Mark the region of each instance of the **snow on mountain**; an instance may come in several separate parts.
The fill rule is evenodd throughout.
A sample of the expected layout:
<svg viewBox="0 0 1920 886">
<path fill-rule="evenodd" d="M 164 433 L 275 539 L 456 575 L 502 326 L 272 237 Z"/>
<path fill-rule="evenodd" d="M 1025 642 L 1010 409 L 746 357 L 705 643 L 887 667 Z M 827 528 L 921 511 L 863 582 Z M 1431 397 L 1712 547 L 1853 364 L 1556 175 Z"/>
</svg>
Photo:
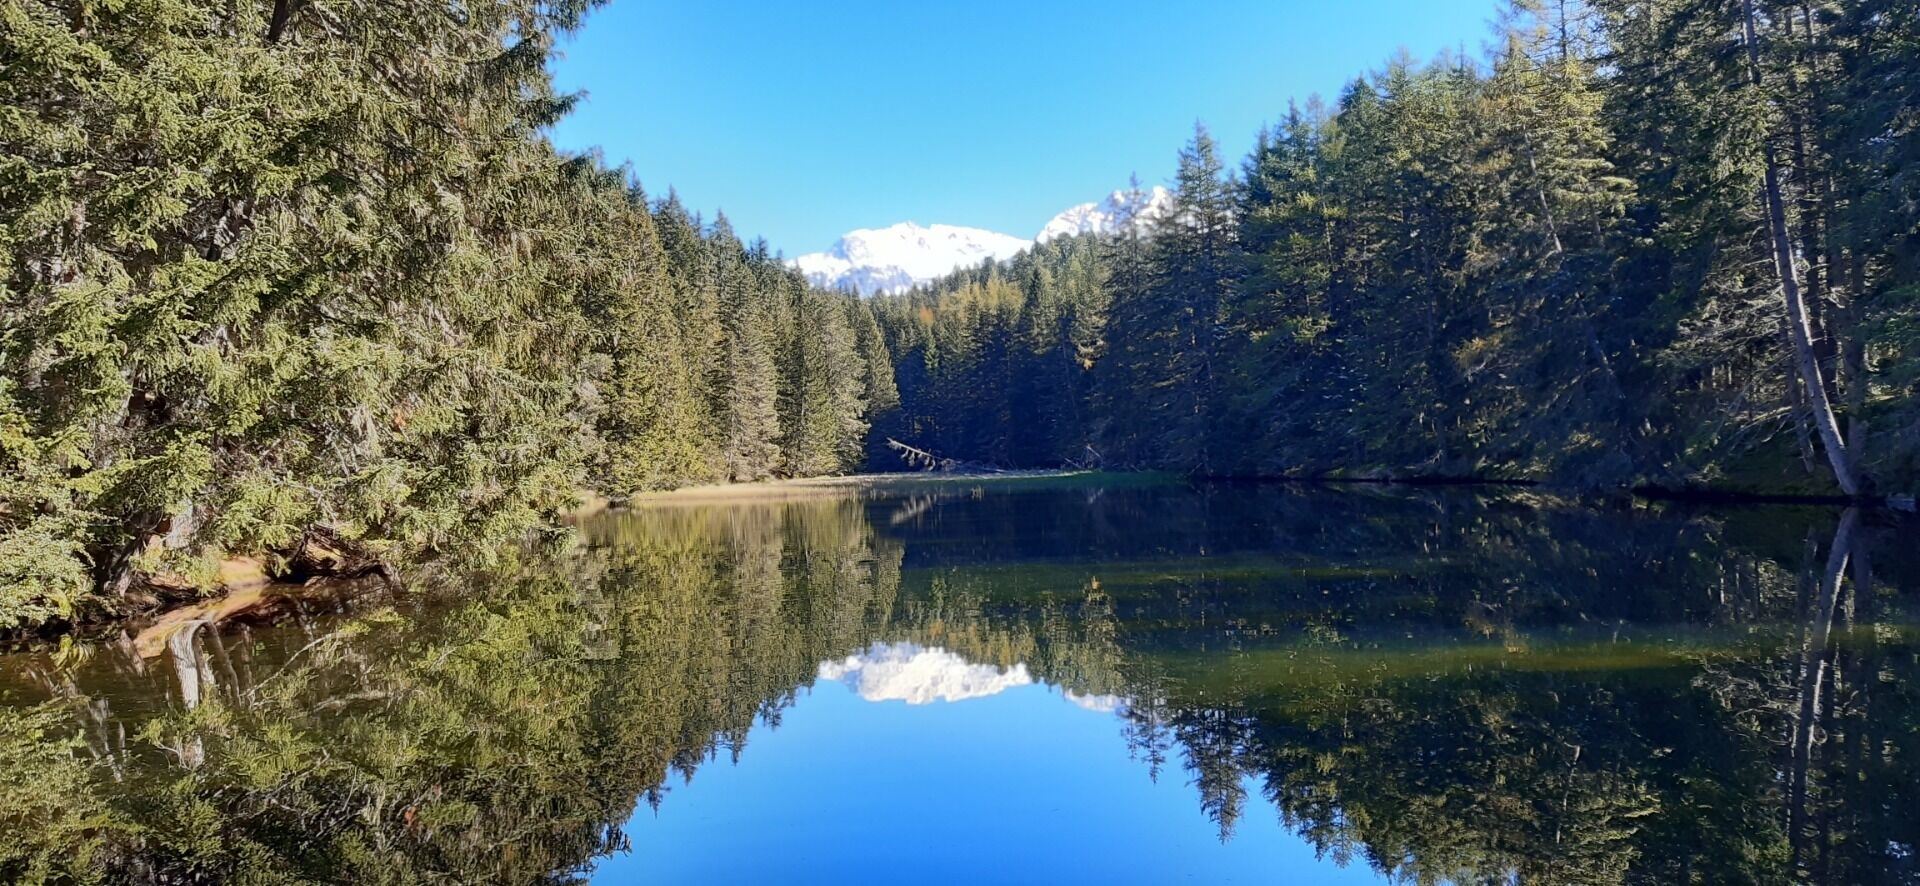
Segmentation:
<svg viewBox="0 0 1920 886">
<path fill-rule="evenodd" d="M 829 251 L 799 256 L 793 263 L 816 285 L 832 289 L 853 290 L 863 295 L 898 292 L 946 275 L 957 268 L 976 266 L 988 258 L 1007 259 L 1031 245 L 1028 240 L 983 229 L 939 224 L 924 227 L 909 221 L 883 228 L 855 230 L 844 236 Z"/>
<path fill-rule="evenodd" d="M 1038 242 L 1086 233 L 1117 234 L 1128 219 L 1138 228 L 1171 211 L 1172 195 L 1166 188 L 1157 186 L 1142 192 L 1116 191 L 1100 202 L 1077 205 L 1057 215 L 1045 225 L 1034 241 L 983 229 L 940 224 L 923 226 L 907 221 L 883 228 L 854 230 L 841 238 L 830 250 L 798 256 L 792 263 L 816 286 L 868 295 L 901 292 L 944 276 L 957 269 L 976 266 L 989 258 L 1005 260 Z"/>
<path fill-rule="evenodd" d="M 1137 192 L 1116 190 L 1100 202 L 1079 204 L 1056 215 L 1038 234 L 1035 242 L 1044 242 L 1058 237 L 1094 233 L 1107 235 L 1119 233 L 1129 218 L 1136 229 L 1141 229 L 1171 211 L 1173 200 L 1171 192 L 1163 186 L 1154 186 L 1149 190 Z"/>
</svg>

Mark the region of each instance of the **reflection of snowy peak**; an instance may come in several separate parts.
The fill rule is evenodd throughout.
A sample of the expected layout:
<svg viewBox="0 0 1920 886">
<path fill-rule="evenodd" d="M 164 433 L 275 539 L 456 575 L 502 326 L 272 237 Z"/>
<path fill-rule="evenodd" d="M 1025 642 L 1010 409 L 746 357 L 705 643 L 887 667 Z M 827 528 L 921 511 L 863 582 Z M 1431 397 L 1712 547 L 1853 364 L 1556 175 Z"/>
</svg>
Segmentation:
<svg viewBox="0 0 1920 886">
<path fill-rule="evenodd" d="M 1007 259 L 1030 245 L 1027 240 L 982 229 L 938 224 L 925 227 L 905 221 L 886 228 L 856 230 L 842 237 L 830 251 L 799 256 L 794 263 L 815 285 L 833 289 L 850 289 L 865 295 L 903 291 L 917 284 L 940 278 L 958 268 L 977 266 L 988 258 Z"/>
<path fill-rule="evenodd" d="M 825 662 L 818 666 L 818 678 L 844 682 L 866 701 L 898 700 L 917 705 L 939 700 L 950 702 L 993 695 L 1013 687 L 1030 685 L 1033 681 L 1024 663 L 1005 670 L 989 665 L 972 663 L 956 654 L 940 648 L 926 648 L 913 643 L 875 644 L 864 652 L 841 660 Z"/>
<path fill-rule="evenodd" d="M 867 295 L 901 292 L 944 276 L 959 268 L 975 267 L 989 258 L 1005 260 L 1037 242 L 1088 233 L 1118 234 L 1130 218 L 1137 230 L 1170 211 L 1173 196 L 1166 188 L 1158 186 L 1140 192 L 1116 191 L 1100 202 L 1082 204 L 1063 211 L 1046 224 L 1034 242 L 984 229 L 938 224 L 923 226 L 907 221 L 884 228 L 856 230 L 845 235 L 828 251 L 801 255 L 792 262 L 815 286 Z"/>
<path fill-rule="evenodd" d="M 1107 235 L 1119 233 L 1129 221 L 1137 231 L 1168 213 L 1172 205 L 1172 195 L 1165 187 L 1155 186 L 1150 189 L 1137 192 L 1115 191 L 1101 202 L 1080 204 L 1062 212 L 1049 221 L 1036 238 L 1036 242 L 1045 242 L 1056 237 L 1093 233 Z"/>
<path fill-rule="evenodd" d="M 841 682 L 868 702 L 903 701 L 910 705 L 924 705 L 935 701 L 954 702 L 997 695 L 1008 690 L 1032 685 L 1036 682 L 1024 662 L 1004 668 L 970 661 L 960 655 L 940 647 L 927 647 L 911 642 L 875 643 L 855 654 L 818 664 L 817 679 Z M 1130 699 L 1112 694 L 1084 695 L 1062 688 L 1062 694 L 1067 702 L 1091 712 L 1127 716 L 1133 707 Z"/>
</svg>

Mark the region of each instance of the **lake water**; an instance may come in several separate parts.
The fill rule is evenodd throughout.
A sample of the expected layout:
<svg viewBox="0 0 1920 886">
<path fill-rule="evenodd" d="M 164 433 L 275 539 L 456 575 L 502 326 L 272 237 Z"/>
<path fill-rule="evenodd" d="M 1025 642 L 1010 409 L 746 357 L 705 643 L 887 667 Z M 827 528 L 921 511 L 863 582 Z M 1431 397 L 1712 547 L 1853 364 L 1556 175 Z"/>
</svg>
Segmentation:
<svg viewBox="0 0 1920 886">
<path fill-rule="evenodd" d="M 758 882 L 1920 882 L 1920 555 L 1911 523 L 1820 508 L 1591 507 L 1527 491 L 1176 484 L 1107 478 L 936 484 L 771 501 L 663 504 L 600 517 L 509 562 L 429 574 L 407 592 L 302 598 L 280 621 L 203 629 L 152 659 L 111 638 L 0 658 L 0 881 L 92 871 L 111 881 Z"/>
</svg>

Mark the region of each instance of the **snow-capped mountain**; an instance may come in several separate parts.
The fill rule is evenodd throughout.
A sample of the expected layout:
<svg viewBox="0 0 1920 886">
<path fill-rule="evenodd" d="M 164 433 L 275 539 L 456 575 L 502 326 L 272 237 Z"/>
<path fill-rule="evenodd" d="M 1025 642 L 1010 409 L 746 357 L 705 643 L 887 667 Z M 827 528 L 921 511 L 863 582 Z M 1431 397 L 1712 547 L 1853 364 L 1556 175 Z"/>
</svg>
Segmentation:
<svg viewBox="0 0 1920 886">
<path fill-rule="evenodd" d="M 862 295 L 901 292 L 947 275 L 956 269 L 976 266 L 988 258 L 1004 260 L 1035 244 L 1059 237 L 1090 233 L 1112 234 L 1119 232 L 1126 218 L 1141 227 L 1166 214 L 1172 207 L 1172 195 L 1166 188 L 1157 186 L 1143 192 L 1116 191 L 1100 202 L 1080 204 L 1057 214 L 1032 241 L 984 229 L 940 224 L 923 226 L 907 221 L 883 228 L 856 230 L 845 235 L 828 251 L 801 255 L 792 262 L 815 285 L 830 289 L 854 291 Z"/>
<path fill-rule="evenodd" d="M 1136 192 L 1116 190 L 1100 202 L 1079 204 L 1056 215 L 1037 235 L 1036 242 L 1045 242 L 1057 237 L 1094 233 L 1105 235 L 1119 233 L 1126 219 L 1130 219 L 1137 230 L 1172 211 L 1173 199 L 1171 192 L 1163 186 L 1154 186 L 1149 190 Z"/>
<path fill-rule="evenodd" d="M 983 229 L 939 224 L 924 227 L 909 221 L 883 228 L 855 230 L 842 237 L 829 251 L 799 256 L 793 263 L 816 285 L 832 289 L 851 289 L 863 295 L 898 292 L 946 275 L 957 268 L 976 266 L 988 258 L 1007 259 L 1031 245 L 1028 240 Z"/>
</svg>

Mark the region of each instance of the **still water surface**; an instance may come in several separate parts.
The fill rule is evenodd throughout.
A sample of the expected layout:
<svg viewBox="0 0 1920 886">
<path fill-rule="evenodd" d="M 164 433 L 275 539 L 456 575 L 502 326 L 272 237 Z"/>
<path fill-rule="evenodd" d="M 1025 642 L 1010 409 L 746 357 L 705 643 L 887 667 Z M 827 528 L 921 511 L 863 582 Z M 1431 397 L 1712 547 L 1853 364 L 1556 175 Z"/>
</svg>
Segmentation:
<svg viewBox="0 0 1920 886">
<path fill-rule="evenodd" d="M 1920 564 L 1911 524 L 1814 508 L 1584 507 L 1538 494 L 1456 490 L 1114 484 L 1104 480 L 916 487 L 778 501 L 667 504 L 607 515 L 508 564 L 438 576 L 405 594 L 304 602 L 283 622 L 210 628 L 153 660 L 111 640 L 0 657 L 0 879 L 94 871 L 111 880 L 198 881 L 289 878 L 333 882 L 842 882 L 888 878 L 949 882 L 1919 882 Z"/>
</svg>

